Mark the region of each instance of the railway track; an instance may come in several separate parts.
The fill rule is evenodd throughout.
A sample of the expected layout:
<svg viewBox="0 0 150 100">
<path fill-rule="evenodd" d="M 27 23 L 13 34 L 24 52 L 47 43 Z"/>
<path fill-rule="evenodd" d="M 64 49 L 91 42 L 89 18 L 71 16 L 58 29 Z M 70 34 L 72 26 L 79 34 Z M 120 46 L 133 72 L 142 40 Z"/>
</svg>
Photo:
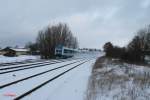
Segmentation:
<svg viewBox="0 0 150 100">
<path fill-rule="evenodd" d="M 55 98 L 55 92 L 59 91 L 60 92 L 56 94 L 56 98 L 60 93 L 60 95 L 64 92 L 69 91 L 71 94 L 71 91 L 75 91 L 78 87 L 78 85 L 80 89 L 83 86 L 81 85 L 86 86 L 86 81 L 88 80 L 88 76 L 90 73 L 90 68 L 94 62 L 95 60 L 93 56 L 88 57 L 84 56 L 82 56 L 78 58 L 64 59 L 44 60 L 37 60 L 18 62 L 6 63 L 0 64 L 0 100 L 37 100 L 35 99 L 45 100 L 49 98 L 53 100 L 53 98 Z M 79 80 L 79 84 L 78 84 L 75 83 Z M 92 61 L 88 61 L 92 59 L 90 58 L 94 59 Z M 59 96 L 60 98 L 57 98 L 61 100 L 61 96 Z"/>
<path fill-rule="evenodd" d="M 49 63 L 52 62 L 58 62 L 56 61 L 45 61 L 41 62 L 29 64 L 25 64 L 23 65 L 21 64 L 22 65 L 13 66 L 9 67 L 11 66 L 6 66 L 2 68 L 0 68 L 0 71 L 5 70 L 13 69 L 18 68 L 30 66 L 34 65 L 43 64 Z"/>
<path fill-rule="evenodd" d="M 55 68 L 50 69 L 46 71 L 41 72 L 27 77 L 14 81 L 0 86 L 0 89 L 4 88 L 11 85 L 16 84 L 16 83 L 24 81 L 35 77 L 38 76 L 42 75 L 55 70 L 66 67 L 69 65 L 74 64 L 80 61 L 75 61 L 73 62 L 72 62 L 68 64 L 63 65 Z M 79 60 L 82 61 L 84 60 Z"/>
<path fill-rule="evenodd" d="M 28 60 L 19 62 L 15 62 L 5 63 L 0 63 L 0 67 L 5 66 L 17 65 L 22 64 L 31 63 L 44 61 L 40 59 L 41 60 L 36 60 L 34 61 L 30 60 L 32 61 Z"/>
<path fill-rule="evenodd" d="M 42 83 L 33 88 L 26 92 L 15 98 L 14 100 L 19 100 L 25 97 L 39 89 L 44 86 L 58 78 L 62 76 L 72 70 L 76 68 L 89 61 L 90 60 L 82 60 L 80 63 L 66 70 L 51 78 L 46 81 L 45 81 Z M 54 70 L 69 66 L 69 65 L 74 64 L 78 62 L 79 61 L 75 62 L 73 63 L 73 62 L 69 64 L 65 65 L 52 69 L 49 70 L 44 72 L 39 73 L 35 75 L 33 75 L 29 77 L 28 76 L 25 80 L 25 78 L 21 80 L 16 81 L 8 84 L 3 85 L 3 87 L 1 85 L 1 88 L 3 88 L 9 86 L 13 84 L 16 84 L 17 83 L 28 79 L 31 78 L 44 74 Z"/>
<path fill-rule="evenodd" d="M 0 63 L 0 67 L 10 66 L 15 65 L 25 64 L 30 63 L 43 62 L 46 60 L 38 59 L 40 60 L 27 60 L 19 62 L 15 62 L 5 63 Z M 58 61 L 65 60 L 67 59 L 54 59 L 56 60 L 52 59 L 52 61 L 56 61 L 57 60 Z M 73 58 L 68 58 L 71 59 Z M 47 61 L 48 61 L 48 60 L 47 59 Z"/>
<path fill-rule="evenodd" d="M 34 68 L 43 67 L 47 65 L 50 65 L 58 63 L 67 62 L 65 61 L 67 60 L 61 60 L 62 61 L 57 62 L 53 62 L 45 63 L 37 64 L 23 65 L 24 66 L 20 65 L 22 66 L 17 66 L 8 68 L 4 68 L 0 69 L 0 71 L 3 70 L 4 70 L 4 71 L 0 72 L 0 74 L 4 74 L 18 71 L 29 69 Z M 70 59 L 72 60 L 68 60 L 67 61 L 75 60 L 76 59 Z M 11 70 L 8 69 L 13 69 Z M 5 71 L 6 70 L 7 70 L 9 71 Z M 32 66 L 33 65 L 35 66 Z M 22 67 L 23 67 L 23 68 L 22 69 Z"/>
</svg>

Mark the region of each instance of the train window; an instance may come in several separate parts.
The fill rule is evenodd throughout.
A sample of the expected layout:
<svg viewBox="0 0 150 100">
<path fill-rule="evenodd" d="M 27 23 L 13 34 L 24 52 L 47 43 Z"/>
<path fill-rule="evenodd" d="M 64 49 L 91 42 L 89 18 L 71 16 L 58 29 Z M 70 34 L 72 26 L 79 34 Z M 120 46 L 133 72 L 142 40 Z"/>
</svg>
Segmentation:
<svg viewBox="0 0 150 100">
<path fill-rule="evenodd" d="M 56 50 L 57 53 L 61 53 L 63 51 L 61 50 Z"/>
<path fill-rule="evenodd" d="M 73 53 L 73 51 L 72 50 L 68 50 L 66 49 L 65 48 L 64 53 Z"/>
<path fill-rule="evenodd" d="M 68 53 L 68 49 L 67 51 L 65 48 L 64 53 Z"/>
</svg>

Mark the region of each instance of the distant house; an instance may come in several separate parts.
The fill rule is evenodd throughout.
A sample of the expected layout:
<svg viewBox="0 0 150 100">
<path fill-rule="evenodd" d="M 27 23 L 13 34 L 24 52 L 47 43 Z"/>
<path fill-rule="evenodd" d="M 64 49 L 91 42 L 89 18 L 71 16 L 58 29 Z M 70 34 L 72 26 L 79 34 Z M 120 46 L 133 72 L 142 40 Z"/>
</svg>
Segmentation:
<svg viewBox="0 0 150 100">
<path fill-rule="evenodd" d="M 0 55 L 3 55 L 4 54 L 1 48 L 0 50 Z"/>
<path fill-rule="evenodd" d="M 148 51 L 144 51 L 145 56 L 146 55 L 150 55 L 150 50 L 146 50 Z"/>
<path fill-rule="evenodd" d="M 146 51 L 142 51 L 143 55 L 148 56 L 150 56 L 150 50 L 144 50 Z"/>
<path fill-rule="evenodd" d="M 148 62 L 150 62 L 150 50 L 145 50 L 147 51 L 143 51 L 143 53 L 145 56 L 145 60 Z"/>
<path fill-rule="evenodd" d="M 11 49 L 14 50 L 16 53 L 16 55 L 25 55 L 29 54 L 29 50 L 24 48 L 18 48 L 16 49 Z"/>
<path fill-rule="evenodd" d="M 13 48 L 7 47 L 3 49 L 2 48 L 1 53 L 2 55 L 6 55 L 7 57 L 7 55 L 10 56 L 8 55 L 12 56 L 25 55 L 29 54 L 29 50 L 24 48 Z"/>
<path fill-rule="evenodd" d="M 40 51 L 39 50 L 33 51 L 29 50 L 29 54 L 32 55 L 40 55 Z"/>
</svg>

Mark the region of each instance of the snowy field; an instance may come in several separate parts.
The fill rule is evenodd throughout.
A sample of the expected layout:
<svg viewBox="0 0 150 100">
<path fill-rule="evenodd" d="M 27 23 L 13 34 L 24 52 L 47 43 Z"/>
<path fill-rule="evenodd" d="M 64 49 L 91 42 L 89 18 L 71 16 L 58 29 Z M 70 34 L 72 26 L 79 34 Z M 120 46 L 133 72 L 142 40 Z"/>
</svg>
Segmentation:
<svg viewBox="0 0 150 100">
<path fill-rule="evenodd" d="M 16 62 L 29 60 L 33 60 L 40 59 L 40 57 L 39 56 L 35 56 L 23 55 L 15 57 L 8 57 L 1 55 L 0 56 L 0 63 L 3 63 Z"/>
<path fill-rule="evenodd" d="M 93 52 L 89 53 L 79 54 L 72 58 L 64 60 L 60 59 L 56 60 L 49 60 L 41 61 L 12 65 L 4 66 L 0 66 L 0 100 L 15 100 L 13 99 L 20 100 L 18 99 L 25 100 L 83 100 L 86 96 L 86 90 L 88 82 L 88 79 L 91 74 L 92 67 L 97 57 L 103 55 L 103 53 Z M 5 59 L 11 62 L 20 61 L 18 57 L 14 59 L 16 60 L 12 60 L 13 59 L 12 57 L 10 61 L 9 59 Z M 37 57 L 33 58 L 34 59 L 40 59 Z M 21 61 L 26 60 L 28 59 L 22 59 Z M 31 59 L 32 57 L 26 57 Z M 5 62 L 4 58 L 2 62 Z"/>
<path fill-rule="evenodd" d="M 92 74 L 90 77 L 88 86 L 87 91 L 87 95 L 85 100 L 150 100 L 150 67 L 149 65 L 145 66 L 130 64 L 125 63 L 114 59 L 102 58 L 97 62 L 97 63 L 95 67 L 92 72 Z"/>
</svg>

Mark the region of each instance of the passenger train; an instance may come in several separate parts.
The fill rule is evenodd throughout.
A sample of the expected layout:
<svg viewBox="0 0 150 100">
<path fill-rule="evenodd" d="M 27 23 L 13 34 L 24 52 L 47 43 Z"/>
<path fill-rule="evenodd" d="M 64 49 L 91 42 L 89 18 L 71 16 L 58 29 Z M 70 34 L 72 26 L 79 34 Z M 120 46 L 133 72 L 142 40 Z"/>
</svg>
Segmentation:
<svg viewBox="0 0 150 100">
<path fill-rule="evenodd" d="M 66 58 L 73 57 L 76 52 L 77 54 L 78 50 L 76 49 L 74 49 L 63 46 L 59 45 L 60 46 L 56 46 L 55 51 L 55 56 L 57 57 Z"/>
</svg>

